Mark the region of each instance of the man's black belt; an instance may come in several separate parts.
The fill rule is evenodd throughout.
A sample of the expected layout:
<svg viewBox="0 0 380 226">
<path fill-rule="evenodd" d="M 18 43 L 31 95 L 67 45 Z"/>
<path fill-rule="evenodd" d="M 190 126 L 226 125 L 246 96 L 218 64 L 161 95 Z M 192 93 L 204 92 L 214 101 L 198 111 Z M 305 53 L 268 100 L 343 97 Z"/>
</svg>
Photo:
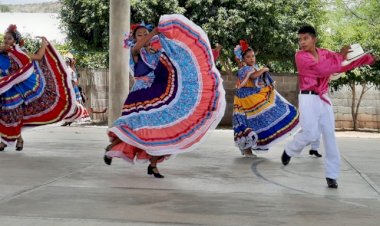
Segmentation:
<svg viewBox="0 0 380 226">
<path fill-rule="evenodd" d="M 309 94 L 318 95 L 318 93 L 314 92 L 316 91 L 310 90 L 300 90 L 300 94 Z"/>
</svg>

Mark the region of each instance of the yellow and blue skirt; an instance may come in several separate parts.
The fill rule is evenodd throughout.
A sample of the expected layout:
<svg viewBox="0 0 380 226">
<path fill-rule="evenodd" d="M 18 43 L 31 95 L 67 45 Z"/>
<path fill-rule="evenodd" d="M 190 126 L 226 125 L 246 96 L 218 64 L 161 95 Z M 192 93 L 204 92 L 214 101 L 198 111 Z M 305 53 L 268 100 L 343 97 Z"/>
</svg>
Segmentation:
<svg viewBox="0 0 380 226">
<path fill-rule="evenodd" d="M 237 90 L 234 99 L 233 119 L 234 139 L 235 143 L 242 152 L 247 149 L 258 150 L 267 150 L 275 143 L 288 136 L 298 128 L 299 120 L 299 114 L 296 108 L 285 99 L 271 86 L 268 86 L 257 89 L 252 87 L 243 87 Z"/>
</svg>

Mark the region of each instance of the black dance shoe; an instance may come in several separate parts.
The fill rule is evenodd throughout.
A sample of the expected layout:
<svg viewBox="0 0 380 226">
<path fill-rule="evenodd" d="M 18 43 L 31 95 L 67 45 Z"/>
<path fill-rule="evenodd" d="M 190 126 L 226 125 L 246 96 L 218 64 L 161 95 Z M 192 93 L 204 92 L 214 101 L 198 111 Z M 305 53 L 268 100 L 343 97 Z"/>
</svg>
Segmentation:
<svg viewBox="0 0 380 226">
<path fill-rule="evenodd" d="M 108 155 L 104 155 L 103 159 L 105 163 L 105 164 L 110 165 L 112 164 L 112 158 L 107 156 Z"/>
<path fill-rule="evenodd" d="M 150 164 L 147 169 L 147 173 L 148 175 L 152 175 L 153 174 L 155 178 L 164 178 L 164 175 L 161 175 L 158 171 L 157 167 L 152 167 Z M 155 172 L 154 171 L 155 168 L 157 171 L 157 173 Z"/>
<path fill-rule="evenodd" d="M 21 140 L 18 139 L 16 143 L 16 151 L 22 151 L 23 150 L 23 146 L 24 142 L 21 138 Z"/>
<path fill-rule="evenodd" d="M 288 165 L 291 159 L 292 158 L 288 155 L 287 154 L 285 150 L 284 149 L 281 159 L 282 163 L 284 166 Z"/>
<path fill-rule="evenodd" d="M 5 143 L 1 142 L 0 145 L 0 151 L 4 151 L 4 150 L 7 146 Z"/>
<path fill-rule="evenodd" d="M 328 187 L 328 188 L 332 188 L 336 189 L 338 188 L 338 184 L 336 180 L 335 179 L 327 178 L 326 179 Z"/>
<path fill-rule="evenodd" d="M 65 122 L 60 126 L 71 126 L 72 122 Z"/>
<path fill-rule="evenodd" d="M 319 151 L 315 150 L 310 150 L 309 153 L 309 155 L 314 155 L 319 158 L 323 156 L 317 152 Z"/>
<path fill-rule="evenodd" d="M 112 144 L 108 145 L 105 149 L 105 153 L 103 159 L 105 163 L 105 164 L 110 165 L 112 164 L 112 157 L 108 157 L 106 154 L 107 152 L 111 150 Z"/>
</svg>

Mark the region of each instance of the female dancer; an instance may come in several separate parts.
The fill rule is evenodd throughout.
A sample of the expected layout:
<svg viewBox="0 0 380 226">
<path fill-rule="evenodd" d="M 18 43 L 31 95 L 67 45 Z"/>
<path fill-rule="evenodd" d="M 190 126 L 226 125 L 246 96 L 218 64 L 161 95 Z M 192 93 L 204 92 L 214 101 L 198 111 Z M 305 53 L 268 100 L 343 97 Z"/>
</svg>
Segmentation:
<svg viewBox="0 0 380 226">
<path fill-rule="evenodd" d="M 6 32 L 4 36 L 4 42 L 0 49 L 2 56 L 2 66 L 3 64 L 2 73 L 2 78 L 8 75 L 10 70 L 12 70 L 11 65 L 10 59 L 6 56 L 8 51 L 16 44 L 23 45 L 23 41 L 20 33 L 16 29 L 16 27 L 10 26 Z M 16 87 L 12 89 L 1 95 L 1 100 L 2 108 L 7 108 L 15 106 L 13 105 L 7 105 L 7 101 L 9 104 L 10 102 L 6 100 L 11 100 L 17 91 Z M 36 54 L 29 54 L 30 60 L 41 60 L 42 57 L 48 44 L 46 38 L 42 38 L 41 48 L 39 50 Z M 16 149 L 17 151 L 21 151 L 23 148 L 23 140 L 20 132 L 20 136 L 17 138 Z M 0 151 L 3 151 L 7 145 L 1 140 L 0 147 Z"/>
<path fill-rule="evenodd" d="M 135 83 L 124 104 L 122 116 L 116 120 L 113 127 L 109 129 L 108 134 L 112 143 L 107 147 L 104 159 L 107 164 L 111 164 L 112 157 L 117 157 L 132 162 L 150 161 L 147 172 L 158 178 L 163 178 L 157 168 L 157 163 L 172 155 L 192 150 L 201 141 L 208 130 L 216 127 L 224 114 L 225 100 L 221 77 L 214 64 L 211 49 L 208 38 L 202 29 L 181 15 L 166 15 L 161 17 L 157 28 L 150 32 L 150 27 L 142 24 L 132 27 L 131 37 L 127 42 L 127 46 L 131 47 L 131 68 L 135 79 Z M 151 48 L 159 45 L 162 49 Z"/>
<path fill-rule="evenodd" d="M 76 107 L 72 114 L 67 116 L 64 121 L 64 123 L 60 126 L 69 126 L 75 121 L 83 121 L 90 120 L 90 117 L 88 112 L 84 104 L 85 100 L 82 97 L 81 91 L 80 91 L 78 83 L 78 77 L 77 72 L 75 66 L 75 62 L 74 58 L 71 58 L 67 57 L 65 61 L 66 61 L 67 69 L 69 76 L 71 79 L 75 94 L 76 102 Z"/>
<path fill-rule="evenodd" d="M 283 98 L 274 88 L 274 82 L 269 73 L 269 69 L 265 67 L 260 69 L 257 65 L 254 50 L 242 39 L 239 45 L 235 48 L 234 52 L 239 61 L 239 65 L 244 65 L 238 70 L 237 77 L 236 93 L 234 99 L 233 121 L 234 137 L 235 143 L 239 148 L 243 155 L 250 157 L 254 157 L 251 150 L 260 151 L 267 151 L 274 142 L 286 137 L 289 133 L 297 128 L 299 115 L 295 107 Z"/>
<path fill-rule="evenodd" d="M 73 105 L 74 95 L 72 86 L 69 82 L 67 76 L 66 69 L 60 57 L 52 45 L 43 36 L 41 46 L 36 54 L 26 54 L 20 47 L 23 43 L 21 36 L 15 25 L 10 25 L 4 36 L 4 43 L 0 47 L 1 56 L 0 97 L 0 134 L 1 138 L 0 151 L 4 150 L 7 145 L 12 143 L 17 140 L 16 149 L 20 151 L 23 149 L 23 141 L 21 135 L 21 128 L 25 126 L 34 126 L 57 122 L 61 120 L 69 113 L 73 110 Z"/>
</svg>

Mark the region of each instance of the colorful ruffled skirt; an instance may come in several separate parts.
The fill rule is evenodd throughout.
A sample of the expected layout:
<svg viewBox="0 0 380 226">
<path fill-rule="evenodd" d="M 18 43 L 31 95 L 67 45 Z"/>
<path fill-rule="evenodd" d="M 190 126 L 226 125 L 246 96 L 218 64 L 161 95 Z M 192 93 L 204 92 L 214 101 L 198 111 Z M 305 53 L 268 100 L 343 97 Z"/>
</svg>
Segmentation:
<svg viewBox="0 0 380 226">
<path fill-rule="evenodd" d="M 190 151 L 197 147 L 204 138 L 206 133 L 217 126 L 223 116 L 225 108 L 225 92 L 223 88 L 221 76 L 215 66 L 210 44 L 207 36 L 202 29 L 181 15 L 165 15 L 160 18 L 158 28 L 160 32 L 159 39 L 162 49 L 162 53 L 154 63 L 153 77 L 147 77 L 147 81 L 152 78 L 152 85 L 138 87 L 140 83 L 136 82 L 124 104 L 122 116 L 115 121 L 113 127 L 109 129 L 108 134 L 111 140 L 117 138 L 123 141 L 107 152 L 107 156 L 122 158 L 130 162 L 142 161 L 147 160 L 152 156 L 166 156 Z M 149 61 L 149 57 L 142 57 L 144 61 Z"/>
<path fill-rule="evenodd" d="M 271 86 L 262 87 L 260 92 L 254 93 L 250 87 L 244 87 L 238 90 L 234 98 L 233 122 L 234 136 L 235 143 L 242 152 L 247 149 L 250 149 L 258 151 L 268 149 L 275 143 L 295 132 L 298 128 L 299 120 L 299 114 L 296 108 L 285 99 Z"/>
<path fill-rule="evenodd" d="M 38 62 L 30 60 L 28 56 L 17 46 L 8 54 L 11 60 L 16 66 L 17 69 L 12 71 L 9 75 L 0 78 L 0 134 L 3 142 L 12 142 L 20 136 L 22 127 L 27 127 L 43 125 L 53 123 L 60 121 L 74 110 L 75 96 L 71 82 L 68 78 L 65 65 L 62 59 L 52 45 L 49 45 L 42 60 Z"/>
<path fill-rule="evenodd" d="M 74 84 L 73 85 L 76 100 L 75 105 L 75 107 L 72 113 L 73 114 L 68 115 L 64 120 L 66 122 L 72 122 L 77 121 L 82 122 L 87 121 L 91 121 L 90 115 L 89 114 L 82 99 L 78 85 Z"/>
</svg>

